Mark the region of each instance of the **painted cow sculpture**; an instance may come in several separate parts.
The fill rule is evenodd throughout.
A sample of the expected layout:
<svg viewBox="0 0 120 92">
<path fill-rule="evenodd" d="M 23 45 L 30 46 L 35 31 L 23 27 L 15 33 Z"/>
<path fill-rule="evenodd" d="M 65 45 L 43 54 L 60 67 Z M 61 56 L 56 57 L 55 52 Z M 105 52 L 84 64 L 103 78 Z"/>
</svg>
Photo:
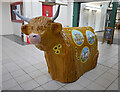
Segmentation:
<svg viewBox="0 0 120 92">
<path fill-rule="evenodd" d="M 49 72 L 53 80 L 55 80 L 59 81 L 63 83 L 67 83 L 76 81 L 78 78 L 86 72 L 96 67 L 97 61 L 97 60 L 99 53 L 97 49 L 98 48 L 97 44 L 98 44 L 97 38 L 95 34 L 93 29 L 90 27 L 68 27 L 62 28 L 62 25 L 59 23 L 55 23 L 54 20 L 58 17 L 60 8 L 60 4 L 56 13 L 51 19 L 47 17 L 43 16 L 37 17 L 32 19 L 26 18 L 21 15 L 19 15 L 14 9 L 14 13 L 23 20 L 29 23 L 27 24 L 22 26 L 21 29 L 24 34 L 29 35 L 29 36 L 31 43 L 35 44 L 35 46 L 39 49 L 44 51 L 45 52 L 45 56 L 48 68 L 48 72 Z"/>
</svg>

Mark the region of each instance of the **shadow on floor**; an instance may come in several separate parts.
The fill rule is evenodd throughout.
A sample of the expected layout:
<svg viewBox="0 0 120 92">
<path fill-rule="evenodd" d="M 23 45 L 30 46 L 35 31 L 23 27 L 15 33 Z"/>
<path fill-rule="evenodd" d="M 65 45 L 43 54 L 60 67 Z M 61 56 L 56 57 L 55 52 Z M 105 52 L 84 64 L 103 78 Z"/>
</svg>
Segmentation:
<svg viewBox="0 0 120 92">
<path fill-rule="evenodd" d="M 11 35 L 6 35 L 2 36 L 10 40 L 15 42 L 20 45 L 28 45 L 28 43 L 22 41 L 21 37 L 18 36 L 13 34 L 9 34 Z"/>
</svg>

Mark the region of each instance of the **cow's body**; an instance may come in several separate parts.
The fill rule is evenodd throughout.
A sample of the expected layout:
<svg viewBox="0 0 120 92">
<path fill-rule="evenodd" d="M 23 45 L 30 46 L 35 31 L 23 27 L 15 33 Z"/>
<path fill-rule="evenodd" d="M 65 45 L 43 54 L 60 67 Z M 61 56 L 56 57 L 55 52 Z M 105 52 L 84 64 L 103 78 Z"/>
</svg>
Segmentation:
<svg viewBox="0 0 120 92">
<path fill-rule="evenodd" d="M 64 83 L 71 82 L 75 81 L 76 80 L 82 75 L 86 72 L 92 69 L 96 66 L 97 62 L 98 54 L 99 54 L 97 48 L 97 38 L 95 35 L 95 41 L 93 45 L 88 44 L 88 42 L 86 36 L 86 30 L 89 30 L 93 32 L 94 33 L 92 28 L 90 27 L 74 27 L 70 28 L 63 28 L 63 34 L 58 34 L 62 36 L 59 37 L 61 38 L 57 37 L 53 40 L 56 41 L 51 45 L 53 45 L 51 50 L 46 52 L 45 51 L 45 56 L 47 63 L 48 67 L 48 71 L 53 79 Z M 84 42 L 81 46 L 77 46 L 75 43 L 73 40 L 72 35 L 72 30 L 79 30 L 84 36 Z M 86 45 L 89 49 L 89 55 L 88 60 L 84 63 L 82 62 L 80 57 L 82 50 Z M 59 44 L 63 45 L 62 46 L 62 48 L 59 48 L 60 53 L 58 54 L 55 53 L 54 46 L 60 45 Z M 76 46 L 77 47 L 77 51 L 76 48 Z M 77 57 L 76 55 L 77 52 Z"/>
<path fill-rule="evenodd" d="M 58 6 L 58 9 L 54 17 L 50 18 L 43 16 L 38 17 L 31 19 L 25 18 L 14 11 L 19 17 L 29 23 L 27 24 L 22 26 L 21 29 L 24 34 L 29 35 L 30 39 L 31 42 L 39 49 L 44 51 L 45 52 L 45 56 L 48 68 L 48 71 L 53 79 L 64 83 L 73 82 L 75 81 L 82 75 L 86 72 L 92 69 L 96 66 L 99 53 L 97 49 L 97 38 L 95 34 L 93 29 L 90 27 L 79 27 L 63 28 L 62 30 L 62 26 L 60 23 L 56 23 L 53 21 L 57 18 L 59 11 L 59 7 L 61 6 Z"/>
</svg>

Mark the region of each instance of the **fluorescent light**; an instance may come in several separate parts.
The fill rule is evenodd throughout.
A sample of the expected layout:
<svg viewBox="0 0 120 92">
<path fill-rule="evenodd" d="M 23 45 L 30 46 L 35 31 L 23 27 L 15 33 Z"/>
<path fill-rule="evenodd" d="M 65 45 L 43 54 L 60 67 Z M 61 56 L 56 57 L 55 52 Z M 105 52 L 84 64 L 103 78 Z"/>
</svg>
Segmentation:
<svg viewBox="0 0 120 92">
<path fill-rule="evenodd" d="M 97 10 L 100 10 L 100 8 L 88 6 L 86 6 L 85 9 Z"/>
</svg>

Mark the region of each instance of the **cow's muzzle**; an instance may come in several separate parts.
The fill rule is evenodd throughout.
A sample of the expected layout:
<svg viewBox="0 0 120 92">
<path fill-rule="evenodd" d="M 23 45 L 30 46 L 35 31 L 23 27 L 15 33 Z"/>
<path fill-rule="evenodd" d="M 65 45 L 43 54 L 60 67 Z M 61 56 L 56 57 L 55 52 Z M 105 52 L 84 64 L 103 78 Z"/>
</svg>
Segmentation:
<svg viewBox="0 0 120 92">
<path fill-rule="evenodd" d="M 41 37 L 37 34 L 32 33 L 32 34 L 29 35 L 29 39 L 32 44 L 37 44 L 41 41 Z"/>
</svg>

